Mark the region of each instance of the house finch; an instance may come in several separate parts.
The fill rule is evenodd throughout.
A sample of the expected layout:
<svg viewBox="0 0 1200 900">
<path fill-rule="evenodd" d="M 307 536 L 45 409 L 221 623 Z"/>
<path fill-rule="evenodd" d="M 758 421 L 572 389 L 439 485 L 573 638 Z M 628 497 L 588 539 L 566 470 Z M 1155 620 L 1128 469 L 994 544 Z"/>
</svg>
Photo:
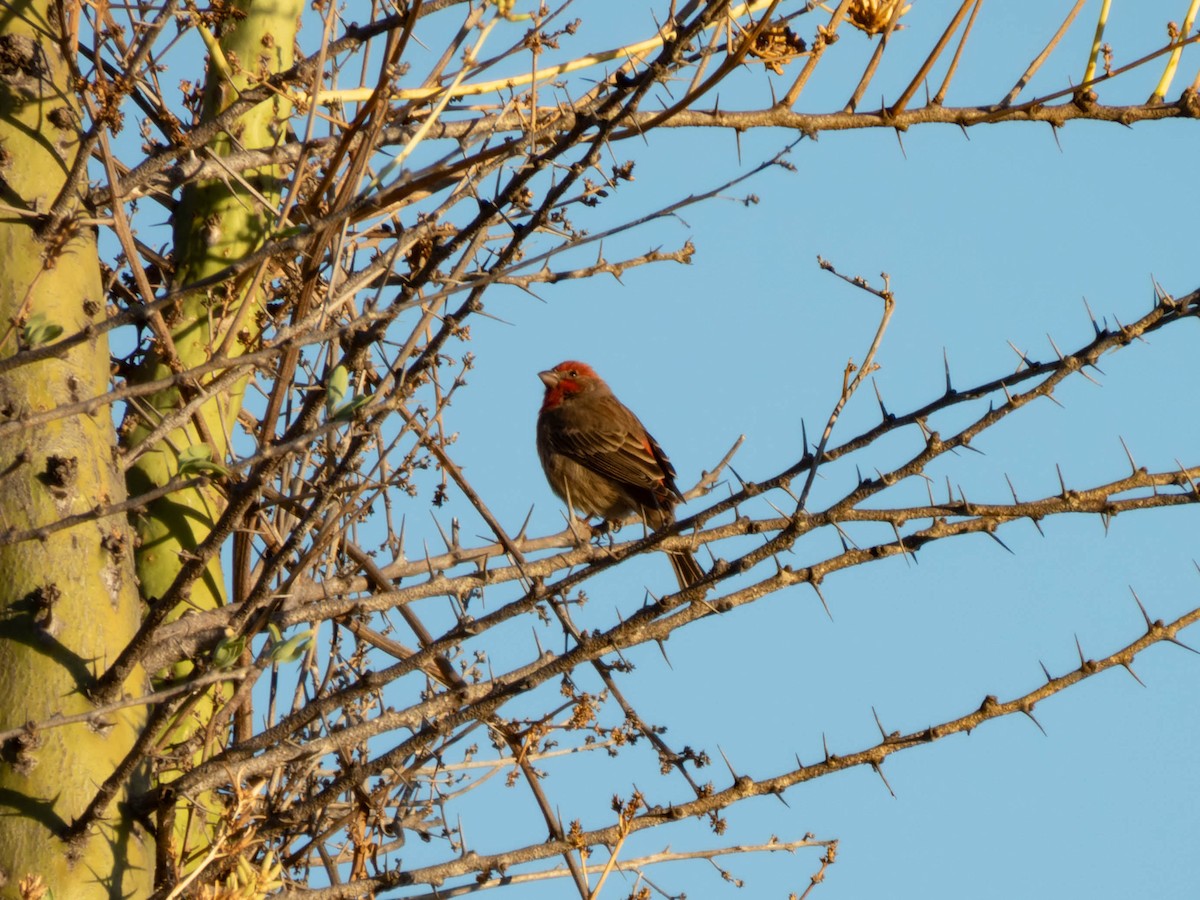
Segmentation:
<svg viewBox="0 0 1200 900">
<path fill-rule="evenodd" d="M 568 360 L 538 375 L 547 388 L 537 421 L 537 449 L 542 466 L 553 491 L 572 508 L 586 515 L 618 522 L 630 513 L 637 513 L 653 531 L 675 522 L 674 505 L 684 500 L 675 483 L 675 471 L 665 453 L 635 415 L 616 398 L 607 384 L 587 364 Z M 685 588 L 703 578 L 703 571 L 688 551 L 668 551 L 669 558 L 681 588 Z"/>
</svg>

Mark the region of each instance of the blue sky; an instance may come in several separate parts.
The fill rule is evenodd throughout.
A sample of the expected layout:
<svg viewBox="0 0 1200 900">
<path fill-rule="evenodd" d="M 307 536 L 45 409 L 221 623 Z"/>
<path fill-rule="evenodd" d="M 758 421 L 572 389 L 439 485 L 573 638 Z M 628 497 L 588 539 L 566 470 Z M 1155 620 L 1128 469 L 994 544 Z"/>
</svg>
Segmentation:
<svg viewBox="0 0 1200 900">
<path fill-rule="evenodd" d="M 1153 278 L 1177 295 L 1196 288 L 1196 123 L 1182 121 L 1126 127 L 1076 122 L 1055 137 L 1045 124 L 915 128 L 902 138 L 887 130 L 829 133 L 801 142 L 789 156 L 796 172 L 769 171 L 730 194 L 756 193 L 758 205 L 716 200 L 605 246 L 606 257 L 694 240 L 695 261 L 540 289 L 540 301 L 512 288 L 488 292 L 487 311 L 501 319 L 471 326 L 477 366 L 449 414 L 459 459 L 477 489 L 514 531 L 532 506 L 531 533 L 559 529 L 563 511 L 542 478 L 532 446 L 542 369 L 568 357 L 591 362 L 659 438 L 688 487 L 743 433 L 747 441 L 733 464 L 746 479 L 773 475 L 801 453 L 801 420 L 815 436 L 835 403 L 847 359 L 861 360 L 879 315 L 875 301 L 818 270 L 818 253 L 849 274 L 890 274 L 898 305 L 874 378 L 890 410 L 902 412 L 941 394 L 944 350 L 957 388 L 1012 372 L 1018 362 L 1008 340 L 1036 360 L 1089 339 L 1085 300 L 1097 316 L 1129 321 L 1149 309 Z M 639 668 L 621 684 L 648 720 L 669 726 L 668 743 L 708 749 L 717 787 L 730 781 L 718 747 L 741 773 L 764 777 L 821 757 L 823 735 L 833 753 L 862 749 L 878 740 L 873 707 L 888 730 L 910 731 L 969 712 L 988 694 L 1013 697 L 1042 684 L 1041 660 L 1055 675 L 1077 665 L 1076 637 L 1089 657 L 1107 656 L 1144 628 L 1130 586 L 1154 616 L 1169 619 L 1196 605 L 1195 510 L 1180 509 L 1118 516 L 1107 530 L 1091 518 L 1008 525 L 1000 534 L 1013 555 L 983 536 L 960 538 L 924 549 L 917 564 L 897 558 L 840 574 L 825 584 L 832 622 L 809 587 L 797 587 L 673 636 L 668 667 L 655 647 L 628 653 Z M 1038 706 L 1044 736 L 1029 720 L 1008 719 L 892 758 L 884 768 L 895 798 L 869 769 L 843 773 L 797 789 L 728 811 L 729 833 L 718 839 L 701 825 L 651 830 L 624 854 L 813 836 L 840 839 L 840 855 L 813 898 L 1194 897 L 1200 876 L 1197 684 L 1200 660 L 1178 647 L 1159 646 L 1135 666 L 1145 688 L 1121 671 L 1109 673 Z M 1058 394 L 1063 407 L 1040 400 L 934 471 L 978 500 L 1009 500 L 1007 474 L 1023 498 L 1057 492 L 1059 464 L 1070 488 L 1125 474 L 1124 438 L 1140 465 L 1167 466 L 1197 458 L 1195 331 L 1185 322 L 1102 362 L 1101 387 L 1078 378 Z M 636 179 L 596 214 L 598 222 L 631 217 L 724 180 L 739 168 L 738 149 L 730 134 L 676 131 L 614 151 L 637 160 Z M 1006 93 L 1071 4 L 986 4 L 947 105 L 989 103 Z M 624 753 L 620 760 L 550 765 L 546 788 L 564 817 L 594 827 L 612 822 L 609 799 L 635 784 L 657 803 L 689 797 L 680 779 L 659 777 L 652 753 Z M 653 870 L 656 884 L 691 897 L 783 897 L 806 888 L 819 852 L 727 859 L 721 864 L 747 885 L 740 894 L 704 861 Z M 592 628 L 640 605 L 645 587 L 663 590 L 671 578 L 665 561 L 652 559 L 590 584 L 580 623 Z M 917 3 L 868 96 L 894 95 L 930 45 L 952 4 Z M 1118 65 L 1156 47 L 1187 3 L 1116 3 L 1110 33 Z M 800 101 L 805 112 L 839 109 L 873 45 L 848 31 Z M 1032 94 L 1080 80 L 1099 3 L 1090 3 L 1033 85 Z M 526 813 L 522 790 L 488 786 L 476 800 L 502 829 L 474 826 L 479 851 L 496 850 Z M 1162 68 L 1157 63 L 1098 90 L 1103 104 L 1144 101 Z M 727 108 L 761 106 L 770 76 L 754 68 L 721 92 Z M 835 445 L 879 420 L 872 391 L 853 399 L 832 439 Z M 793 136 L 771 130 L 741 136 L 742 165 L 769 158 Z M 830 535 L 798 547 L 793 566 L 836 552 Z M 813 506 L 845 487 L 853 468 L 825 472 Z M 862 463 L 885 466 L 916 439 L 909 434 Z M 1194 78 L 1200 56 L 1190 47 L 1169 99 Z M 566 897 L 571 889 L 562 883 L 518 889 L 522 897 Z M 518 659 L 533 649 L 527 626 L 508 649 Z M 616 882 L 605 891 L 623 898 L 633 882 Z"/>
</svg>

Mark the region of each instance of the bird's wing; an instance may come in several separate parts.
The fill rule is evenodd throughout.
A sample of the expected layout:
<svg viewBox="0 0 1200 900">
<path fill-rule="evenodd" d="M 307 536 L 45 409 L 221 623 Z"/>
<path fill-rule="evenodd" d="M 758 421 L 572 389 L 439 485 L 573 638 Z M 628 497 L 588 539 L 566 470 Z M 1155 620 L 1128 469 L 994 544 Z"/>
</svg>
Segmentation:
<svg viewBox="0 0 1200 900">
<path fill-rule="evenodd" d="M 556 435 L 557 449 L 582 465 L 619 483 L 651 491 L 661 502 L 663 492 L 677 499 L 679 494 L 674 481 L 675 471 L 662 449 L 633 413 L 610 395 L 596 398 L 586 405 L 591 408 L 573 410 L 579 414 L 565 416 Z"/>
</svg>

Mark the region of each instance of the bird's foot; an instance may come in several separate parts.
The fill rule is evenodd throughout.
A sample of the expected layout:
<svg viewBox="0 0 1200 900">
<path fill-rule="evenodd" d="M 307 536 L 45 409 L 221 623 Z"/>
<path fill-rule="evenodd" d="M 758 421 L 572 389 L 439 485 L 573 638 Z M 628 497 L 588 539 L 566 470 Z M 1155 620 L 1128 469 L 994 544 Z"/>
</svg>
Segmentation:
<svg viewBox="0 0 1200 900">
<path fill-rule="evenodd" d="M 602 542 L 605 538 L 610 546 L 615 542 L 615 532 L 620 528 L 621 522 L 602 519 L 596 525 L 591 526 L 592 538 L 598 542 Z"/>
</svg>

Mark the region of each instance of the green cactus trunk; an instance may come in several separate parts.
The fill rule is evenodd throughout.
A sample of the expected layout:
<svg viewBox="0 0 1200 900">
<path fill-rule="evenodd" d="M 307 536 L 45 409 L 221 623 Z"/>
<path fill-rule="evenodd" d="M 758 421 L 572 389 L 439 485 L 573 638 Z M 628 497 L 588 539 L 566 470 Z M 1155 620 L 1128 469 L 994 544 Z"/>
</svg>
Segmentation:
<svg viewBox="0 0 1200 900">
<path fill-rule="evenodd" d="M 172 345 L 157 344 L 133 380 L 157 380 L 208 362 L 217 355 L 236 357 L 258 339 L 264 293 L 253 269 L 205 288 L 189 290 L 190 286 L 210 279 L 261 247 L 276 227 L 283 185 L 278 169 L 270 166 L 187 185 L 173 219 L 176 269 L 173 285 L 181 300 L 164 314 Z M 179 473 L 181 454 L 205 444 L 216 462 L 227 459 L 245 385 L 244 379 L 207 400 L 152 445 L 144 445 L 151 431 L 196 396 L 174 387 L 154 395 L 126 420 L 121 443 L 138 454 L 126 477 L 133 497 L 162 486 Z M 210 56 L 203 114 L 206 122 L 226 110 L 244 90 L 291 66 L 302 4 L 295 0 L 268 4 L 241 0 L 209 42 Z M 208 536 L 226 506 L 222 494 L 214 485 L 183 489 L 150 503 L 134 521 L 138 533 L 137 572 L 143 595 L 149 602 L 166 594 L 187 558 Z M 272 148 L 283 138 L 292 107 L 278 94 L 239 117 L 228 132 L 221 132 L 207 145 L 208 154 L 219 158 L 241 150 Z M 207 836 L 222 806 L 212 798 L 201 798 L 195 809 L 186 803 L 178 810 L 173 853 L 184 871 L 210 850 Z M 215 711 L 229 699 L 229 688 L 215 687 L 172 726 L 166 745 L 177 747 L 198 737 Z M 220 560 L 215 556 L 170 617 L 188 610 L 217 608 L 228 601 Z M 225 734 L 218 729 L 190 757 L 197 762 L 224 745 Z M 174 780 L 183 769 L 160 768 L 156 777 L 163 782 Z M 186 676 L 192 665 L 186 662 L 176 666 L 171 677 Z M 199 391 L 216 373 L 197 380 Z"/>
<path fill-rule="evenodd" d="M 0 527 L 10 539 L 0 542 L 0 731 L 94 710 L 87 695 L 95 678 L 136 632 L 142 614 L 133 569 L 133 537 L 125 516 L 87 517 L 92 508 L 124 500 L 125 487 L 114 457 L 115 432 L 109 406 L 26 425 L 32 417 L 108 391 L 110 354 L 104 333 L 71 343 L 71 338 L 104 318 L 105 300 L 93 227 L 75 219 L 83 211 L 68 205 L 65 221 L 54 225 L 44 216 L 63 189 L 78 151 L 80 116 L 62 55 L 56 2 L 6 3 L 0 25 L 0 229 Z M 125 797 L 146 787 L 147 773 L 140 769 L 121 787 L 94 828 L 68 841 L 68 830 L 132 746 L 145 724 L 145 710 L 134 706 L 85 723 L 33 731 L 3 742 L 0 778 L 0 897 L 19 897 L 23 880 L 33 897 L 39 882 L 57 897 L 84 900 L 148 895 L 153 873 L 152 850 L 145 832 L 130 819 Z M 145 676 L 139 671 L 126 684 L 127 693 L 145 693 Z M 68 528 L 59 525 L 71 515 L 84 519 Z"/>
</svg>

